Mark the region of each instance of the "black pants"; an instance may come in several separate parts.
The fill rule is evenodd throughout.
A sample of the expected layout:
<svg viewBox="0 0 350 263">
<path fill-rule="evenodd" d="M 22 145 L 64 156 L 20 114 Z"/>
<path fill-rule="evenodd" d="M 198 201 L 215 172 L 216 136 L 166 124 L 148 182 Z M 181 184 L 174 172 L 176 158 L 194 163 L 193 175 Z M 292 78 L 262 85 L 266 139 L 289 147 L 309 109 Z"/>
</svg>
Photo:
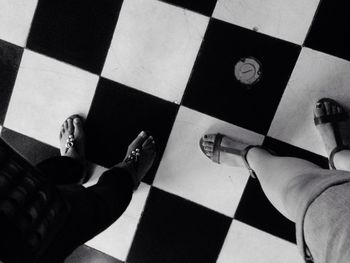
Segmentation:
<svg viewBox="0 0 350 263">
<path fill-rule="evenodd" d="M 133 183 L 130 175 L 124 170 L 120 168 L 113 168 L 103 173 L 96 185 L 87 188 L 77 183 L 83 174 L 83 167 L 77 160 L 67 157 L 56 157 L 47 160 L 37 165 L 37 168 L 42 171 L 45 175 L 49 176 L 51 181 L 55 184 L 70 207 L 70 211 L 68 219 L 63 229 L 56 239 L 48 249 L 47 252 L 40 262 L 51 262 L 49 263 L 61 262 L 79 246 L 83 244 L 108 227 L 121 216 L 129 204 L 131 200 L 133 189 Z"/>
</svg>

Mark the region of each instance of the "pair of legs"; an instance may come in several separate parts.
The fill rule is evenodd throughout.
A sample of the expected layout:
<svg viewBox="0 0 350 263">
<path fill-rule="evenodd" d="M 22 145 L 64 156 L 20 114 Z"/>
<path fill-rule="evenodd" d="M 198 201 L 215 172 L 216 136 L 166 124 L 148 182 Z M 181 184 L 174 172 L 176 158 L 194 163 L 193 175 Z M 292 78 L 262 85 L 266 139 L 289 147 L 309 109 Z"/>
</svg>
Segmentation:
<svg viewBox="0 0 350 263">
<path fill-rule="evenodd" d="M 153 137 L 143 132 L 130 144 L 124 160 L 107 171 L 102 174 L 97 184 L 86 188 L 80 184 L 86 178 L 85 139 L 83 126 L 83 121 L 81 117 L 74 115 L 66 120 L 63 124 L 59 135 L 61 156 L 48 159 L 37 165 L 37 168 L 50 178 L 50 179 L 57 187 L 70 209 L 69 216 L 61 232 L 47 250 L 40 262 L 63 262 L 66 257 L 76 248 L 84 243 L 108 227 L 121 216 L 129 204 L 131 200 L 133 192 L 152 165 L 155 157 L 155 143 Z"/>
<path fill-rule="evenodd" d="M 296 217 L 295 212 L 295 200 L 300 196 L 307 195 L 308 188 L 305 187 L 305 183 L 312 183 L 317 181 L 315 174 L 324 174 L 325 170 L 313 163 L 302 159 L 291 157 L 280 157 L 276 156 L 265 149 L 257 147 L 252 147 L 246 155 L 246 159 L 250 166 L 255 172 L 265 194 L 278 211 L 290 220 L 295 222 Z M 339 137 L 342 130 L 342 121 L 337 122 L 336 124 L 332 121 L 321 123 L 316 126 L 321 136 L 328 154 L 339 145 Z M 332 119 L 332 117 L 344 113 L 343 107 L 331 101 L 322 101 L 316 104 L 314 112 L 315 118 Z M 336 169 L 350 171 L 350 150 L 344 149 L 335 153 L 332 161 Z M 203 136 L 201 144 L 202 148 L 207 156 L 212 159 L 216 156 L 215 150 L 215 135 L 210 134 Z M 237 152 L 243 151 L 248 145 L 235 139 L 224 136 L 221 142 L 221 147 L 228 149 L 233 149 Z M 220 163 L 224 163 L 234 166 L 244 166 L 241 156 L 225 152 L 220 152 Z M 309 174 L 311 178 L 304 178 Z"/>
</svg>

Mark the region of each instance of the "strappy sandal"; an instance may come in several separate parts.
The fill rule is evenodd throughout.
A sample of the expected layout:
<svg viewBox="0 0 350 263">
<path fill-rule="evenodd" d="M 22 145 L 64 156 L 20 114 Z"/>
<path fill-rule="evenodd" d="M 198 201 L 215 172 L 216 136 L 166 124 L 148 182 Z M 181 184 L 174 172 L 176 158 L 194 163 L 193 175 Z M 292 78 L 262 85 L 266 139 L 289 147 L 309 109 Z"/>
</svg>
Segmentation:
<svg viewBox="0 0 350 263">
<path fill-rule="evenodd" d="M 215 135 L 213 150 L 213 156 L 209 158 L 206 154 L 206 150 L 204 148 L 203 144 L 204 140 L 201 138 L 199 143 L 202 151 L 206 156 L 214 162 L 220 164 L 220 153 L 223 152 L 241 156 L 245 165 L 248 170 L 251 177 L 253 178 L 257 178 L 257 176 L 254 170 L 252 169 L 247 160 L 247 155 L 250 149 L 253 148 L 260 148 L 269 152 L 274 155 L 274 152 L 267 148 L 259 145 L 250 145 L 245 148 L 246 149 L 240 150 L 221 146 L 222 138 L 225 136 L 219 133 Z"/>
<path fill-rule="evenodd" d="M 134 185 L 134 192 L 138 188 L 140 184 L 142 179 L 144 176 L 139 176 L 140 170 L 138 169 L 144 169 L 141 167 L 139 167 L 139 161 L 144 151 L 142 147 L 142 146 L 147 139 L 151 137 L 152 137 L 154 142 L 154 139 L 149 131 L 143 131 L 146 135 L 143 140 L 141 140 L 130 149 L 129 148 L 129 153 L 125 158 L 122 163 L 126 164 L 127 166 L 132 167 L 132 172 L 130 172 Z M 155 152 L 156 154 L 156 149 Z M 147 170 L 146 173 L 147 175 Z"/>
<path fill-rule="evenodd" d="M 65 155 L 71 148 L 76 147 L 76 139 L 74 135 L 75 134 L 69 134 L 67 140 L 66 138 L 65 151 Z M 79 183 L 85 183 L 88 179 L 88 175 L 86 169 L 87 163 L 85 159 L 83 158 L 79 158 L 84 170 L 82 178 L 79 181 Z M 79 115 L 75 114 L 76 115 L 72 115 L 65 120 L 72 119 L 73 122 L 75 118 L 79 118 L 80 121 L 84 131 L 84 122 L 83 118 Z M 79 154 L 79 150 L 77 153 Z"/>
<path fill-rule="evenodd" d="M 141 150 L 139 147 L 137 147 L 133 150 L 132 150 L 130 154 L 125 158 L 124 162 L 127 164 L 132 163 L 133 167 L 134 165 L 135 170 L 137 170 L 136 166 L 142 151 Z M 137 190 L 141 182 L 140 182 L 135 174 L 132 174 L 132 178 L 134 185 L 134 191 Z"/>
<path fill-rule="evenodd" d="M 67 139 L 66 140 L 65 149 L 65 153 L 67 153 L 69 149 L 75 146 L 75 138 L 74 134 L 69 134 Z M 80 121 L 83 125 L 83 121 L 82 117 L 76 114 L 74 115 L 72 115 L 65 120 L 67 121 L 68 119 L 72 119 L 72 122 L 75 118 L 79 118 Z"/>
<path fill-rule="evenodd" d="M 323 98 L 318 101 L 316 105 L 318 104 L 322 104 L 325 102 L 327 102 L 331 104 L 341 108 L 343 112 L 339 113 L 336 113 L 331 115 L 316 117 L 314 114 L 314 122 L 316 126 L 322 124 L 331 123 L 332 127 L 333 127 L 334 135 L 336 142 L 337 146 L 332 150 L 329 156 L 329 165 L 330 169 L 335 170 L 336 168 L 333 161 L 335 154 L 343 150 L 350 150 L 350 146 L 344 145 L 338 128 L 338 123 L 349 119 L 349 117 L 342 106 L 337 102 L 329 98 Z"/>
</svg>

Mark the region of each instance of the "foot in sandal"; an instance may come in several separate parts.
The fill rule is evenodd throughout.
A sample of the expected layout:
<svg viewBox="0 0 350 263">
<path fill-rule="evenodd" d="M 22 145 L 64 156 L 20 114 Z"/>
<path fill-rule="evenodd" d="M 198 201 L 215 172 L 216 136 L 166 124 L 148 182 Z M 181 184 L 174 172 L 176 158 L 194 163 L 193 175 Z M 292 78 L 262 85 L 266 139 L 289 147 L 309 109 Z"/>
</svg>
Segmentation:
<svg viewBox="0 0 350 263">
<path fill-rule="evenodd" d="M 77 159 L 85 164 L 85 136 L 83 128 L 83 118 L 78 115 L 72 115 L 65 120 L 61 127 L 59 135 L 60 143 L 60 151 L 61 155 Z"/>
<path fill-rule="evenodd" d="M 317 102 L 314 111 L 314 122 L 319 133 L 323 141 L 327 155 L 329 156 L 329 164 L 331 169 L 336 169 L 333 161 L 335 154 L 343 150 L 348 150 L 350 149 L 349 145 L 348 147 L 343 140 L 345 136 L 344 132 L 348 132 L 345 128 L 346 123 L 349 119 L 348 115 L 345 111 L 343 107 L 337 102 L 331 99 L 327 98 L 323 98 Z"/>
<path fill-rule="evenodd" d="M 154 138 L 146 132 L 142 131 L 136 138 L 129 146 L 125 157 L 122 163 L 116 165 L 125 169 L 131 174 L 134 184 L 134 189 L 136 190 L 142 180 L 152 166 L 156 156 L 156 146 Z"/>
<path fill-rule="evenodd" d="M 250 166 L 247 160 L 247 154 L 250 149 L 254 147 L 261 148 L 268 151 L 273 154 L 271 151 L 261 146 L 255 145 L 251 145 L 218 133 L 219 134 L 207 134 L 203 136 L 200 140 L 200 147 L 203 153 L 210 159 L 214 162 L 220 164 L 222 163 L 230 166 L 241 167 L 246 167 L 253 178 L 257 177 L 254 170 Z"/>
<path fill-rule="evenodd" d="M 244 163 L 241 156 L 241 152 L 249 145 L 224 135 L 217 133 L 219 134 L 207 134 L 202 137 L 200 141 L 200 146 L 204 154 L 215 163 L 238 167 L 244 167 Z"/>
</svg>

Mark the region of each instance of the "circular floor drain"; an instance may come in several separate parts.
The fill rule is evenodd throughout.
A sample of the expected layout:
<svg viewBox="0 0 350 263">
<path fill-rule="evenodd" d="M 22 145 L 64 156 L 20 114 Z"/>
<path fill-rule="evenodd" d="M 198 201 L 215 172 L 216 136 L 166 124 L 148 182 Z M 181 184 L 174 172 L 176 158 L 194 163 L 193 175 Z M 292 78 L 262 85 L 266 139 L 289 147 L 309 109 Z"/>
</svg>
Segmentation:
<svg viewBox="0 0 350 263">
<path fill-rule="evenodd" d="M 259 61 L 254 58 L 251 57 L 247 58 L 243 58 L 235 64 L 235 76 L 237 80 L 246 85 L 252 85 L 256 83 L 260 80 L 261 76 L 261 67 Z"/>
</svg>

